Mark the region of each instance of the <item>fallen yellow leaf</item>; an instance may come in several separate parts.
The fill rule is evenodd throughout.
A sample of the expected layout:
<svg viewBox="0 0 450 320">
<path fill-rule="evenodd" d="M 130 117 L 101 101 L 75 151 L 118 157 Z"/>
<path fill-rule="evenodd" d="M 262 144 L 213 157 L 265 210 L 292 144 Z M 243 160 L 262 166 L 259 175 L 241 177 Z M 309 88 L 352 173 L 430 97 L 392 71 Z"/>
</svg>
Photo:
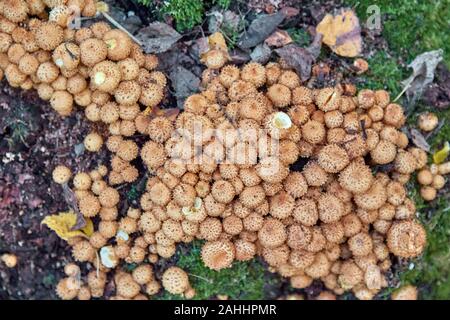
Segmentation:
<svg viewBox="0 0 450 320">
<path fill-rule="evenodd" d="M 348 57 L 354 57 L 360 54 L 362 47 L 361 31 L 358 18 L 352 10 L 345 10 L 335 16 L 327 14 L 317 26 L 316 31 L 324 36 L 323 37 L 322 41 L 332 49 L 337 55 Z"/>
<path fill-rule="evenodd" d="M 46 225 L 52 230 L 61 238 L 66 241 L 71 238 L 79 236 L 83 237 L 88 238 L 92 235 L 94 231 L 94 227 L 92 222 L 89 218 L 85 218 L 86 222 L 86 226 L 78 230 L 71 230 L 73 226 L 75 226 L 77 219 L 76 213 L 70 211 L 68 212 L 61 212 L 58 214 L 45 217 L 42 223 Z"/>
<path fill-rule="evenodd" d="M 448 141 L 445 143 L 443 148 L 437 151 L 433 154 L 433 162 L 436 164 L 440 164 L 444 162 L 448 156 L 450 152 L 450 145 Z"/>
<path fill-rule="evenodd" d="M 211 50 L 219 50 L 223 52 L 228 60 L 230 59 L 227 46 L 226 41 L 222 33 L 218 32 L 215 32 L 215 33 L 211 35 L 207 38 L 208 42 L 208 50 L 205 52 L 201 53 L 200 58 L 203 63 L 205 59 L 208 54 Z"/>
<path fill-rule="evenodd" d="M 224 51 L 224 52 L 228 52 L 228 48 L 226 42 L 226 41 L 222 33 L 218 32 L 215 32 L 215 33 L 209 36 L 208 39 L 209 48 L 210 50 L 214 49 L 218 49 Z"/>
</svg>

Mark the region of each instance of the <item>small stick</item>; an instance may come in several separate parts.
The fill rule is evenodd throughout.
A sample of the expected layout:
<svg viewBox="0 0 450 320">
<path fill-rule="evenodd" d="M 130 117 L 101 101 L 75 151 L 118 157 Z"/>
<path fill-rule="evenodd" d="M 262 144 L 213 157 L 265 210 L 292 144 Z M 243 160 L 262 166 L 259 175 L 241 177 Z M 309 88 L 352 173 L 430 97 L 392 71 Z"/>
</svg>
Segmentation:
<svg viewBox="0 0 450 320">
<path fill-rule="evenodd" d="M 188 274 L 194 277 L 198 278 L 207 282 L 211 284 L 212 282 L 213 284 L 213 281 L 209 279 L 205 278 L 201 276 L 196 275 L 191 273 Z"/>
<path fill-rule="evenodd" d="M 116 27 L 124 32 L 134 41 L 141 46 L 142 46 L 142 43 L 133 35 L 127 30 L 119 23 L 107 13 L 105 12 L 101 12 L 102 15 L 112 24 Z"/>
</svg>

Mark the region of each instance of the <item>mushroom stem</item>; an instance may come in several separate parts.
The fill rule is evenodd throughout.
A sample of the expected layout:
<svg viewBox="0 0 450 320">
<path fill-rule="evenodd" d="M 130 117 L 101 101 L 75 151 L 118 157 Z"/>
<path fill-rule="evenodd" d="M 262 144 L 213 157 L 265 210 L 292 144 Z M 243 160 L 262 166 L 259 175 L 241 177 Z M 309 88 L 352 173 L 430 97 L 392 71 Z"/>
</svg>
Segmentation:
<svg viewBox="0 0 450 320">
<path fill-rule="evenodd" d="M 142 46 L 142 43 L 134 36 L 127 30 L 118 22 L 107 13 L 105 12 L 101 12 L 102 15 L 112 24 L 119 29 L 124 32 L 135 42 L 139 45 Z"/>
</svg>

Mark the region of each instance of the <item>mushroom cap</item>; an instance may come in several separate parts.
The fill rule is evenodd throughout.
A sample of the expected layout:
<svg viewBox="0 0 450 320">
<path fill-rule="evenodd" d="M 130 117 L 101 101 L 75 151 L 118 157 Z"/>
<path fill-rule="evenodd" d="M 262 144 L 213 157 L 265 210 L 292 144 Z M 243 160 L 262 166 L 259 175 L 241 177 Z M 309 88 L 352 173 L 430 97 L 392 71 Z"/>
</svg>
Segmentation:
<svg viewBox="0 0 450 320">
<path fill-rule="evenodd" d="M 73 245 L 72 250 L 72 254 L 75 260 L 78 261 L 82 262 L 91 261 L 95 256 L 95 250 L 89 242 L 85 240 L 81 240 Z"/>
<path fill-rule="evenodd" d="M 257 87 L 259 87 L 266 83 L 266 72 L 264 66 L 256 62 L 249 62 L 251 63 L 247 63 L 242 69 L 241 72 L 241 76 L 242 80 L 247 81 L 252 83 Z"/>
<path fill-rule="evenodd" d="M 73 70 L 77 68 L 80 62 L 80 47 L 73 43 L 63 43 L 58 46 L 53 52 L 52 58 L 54 62 L 59 68 L 69 70 Z"/>
<path fill-rule="evenodd" d="M 84 172 L 81 172 L 76 174 L 73 180 L 73 184 L 76 189 L 79 190 L 88 190 L 91 188 L 92 180 L 89 174 Z"/>
<path fill-rule="evenodd" d="M 108 58 L 114 61 L 119 61 L 124 59 L 128 57 L 131 51 L 132 46 L 132 42 L 129 36 L 124 32 L 118 29 L 112 29 L 105 33 L 102 40 L 106 43 L 108 50 Z"/>
<path fill-rule="evenodd" d="M 91 70 L 89 74 L 91 81 L 91 88 L 99 90 L 103 92 L 111 92 L 115 90 L 119 84 L 121 79 L 121 74 L 119 66 L 115 63 L 111 61 L 106 60 L 96 64 Z"/>
<path fill-rule="evenodd" d="M 141 90 L 141 95 L 139 101 L 142 104 L 148 107 L 153 107 L 159 104 L 162 100 L 164 96 L 163 86 L 162 88 L 159 84 L 150 83 L 146 83 L 142 85 Z"/>
<path fill-rule="evenodd" d="M 226 63 L 228 59 L 227 55 L 224 51 L 217 49 L 214 49 L 210 50 L 202 56 L 202 61 L 208 68 L 213 69 L 220 69 Z"/>
<path fill-rule="evenodd" d="M 134 297 L 139 294 L 140 290 L 140 286 L 139 285 L 133 278 L 130 274 L 124 273 L 119 276 L 116 276 L 115 280 L 116 284 L 116 291 L 117 295 L 130 299 Z"/>
<path fill-rule="evenodd" d="M 310 120 L 303 125 L 301 129 L 302 129 L 302 138 L 306 141 L 310 143 L 315 144 L 322 142 L 325 138 L 326 134 L 326 130 L 323 124 L 315 120 Z"/>
<path fill-rule="evenodd" d="M 280 84 L 275 84 L 271 86 L 270 86 L 267 91 L 267 97 L 271 100 L 274 105 L 275 106 L 280 108 L 288 106 L 291 102 L 291 91 L 287 86 Z"/>
<path fill-rule="evenodd" d="M 101 62 L 107 59 L 108 51 L 106 44 L 101 40 L 93 38 L 88 38 L 80 43 L 80 54 L 81 52 L 80 58 L 82 63 L 88 67 L 92 67 Z"/>
<path fill-rule="evenodd" d="M 283 223 L 276 219 L 266 219 L 262 227 L 258 232 L 258 238 L 262 246 L 269 248 L 274 248 L 279 246 L 285 242 L 287 238 L 287 234 L 286 229 Z"/>
<path fill-rule="evenodd" d="M 73 108 L 73 98 L 71 94 L 66 91 L 54 91 L 52 95 L 50 100 L 50 104 L 54 110 L 58 112 L 61 116 L 67 116 L 72 112 Z"/>
<path fill-rule="evenodd" d="M 4 0 L 0 5 L 0 11 L 3 15 L 5 18 L 14 23 L 18 23 L 22 22 L 27 19 L 29 11 L 26 1 L 22 0 Z"/>
<path fill-rule="evenodd" d="M 236 65 L 229 65 L 225 66 L 222 68 L 220 73 L 218 77 L 220 82 L 225 88 L 229 88 L 232 84 L 234 82 L 240 79 L 240 69 L 235 66 Z"/>
<path fill-rule="evenodd" d="M 370 154 L 373 161 L 378 164 L 386 164 L 392 162 L 395 158 L 397 153 L 397 149 L 395 145 L 391 142 L 386 140 L 380 140 L 375 149 L 371 150 Z"/>
<path fill-rule="evenodd" d="M 219 240 L 215 241 L 208 241 L 203 245 L 201 253 L 202 259 L 205 265 L 209 268 L 218 271 L 222 269 L 230 267 L 235 257 L 235 248 L 232 242 L 225 240 Z"/>
<path fill-rule="evenodd" d="M 62 184 L 67 183 L 72 175 L 72 174 L 71 170 L 67 167 L 63 165 L 59 165 L 57 166 L 56 166 L 52 173 L 52 177 L 55 182 L 59 184 Z"/>
<path fill-rule="evenodd" d="M 243 205 L 248 208 L 255 208 L 262 204 L 265 199 L 265 192 L 262 186 L 258 185 L 257 186 L 249 187 L 245 187 L 244 190 L 240 193 L 239 198 Z"/>
<path fill-rule="evenodd" d="M 30 75 L 34 74 L 37 70 L 39 66 L 39 62 L 35 56 L 31 54 L 25 54 L 20 58 L 18 66 L 20 71 L 26 75 Z"/>
<path fill-rule="evenodd" d="M 222 203 L 226 204 L 231 202 L 234 198 L 236 194 L 234 187 L 231 183 L 225 180 L 219 180 L 214 182 L 211 188 L 211 193 L 215 200 L 221 203 Z"/>
<path fill-rule="evenodd" d="M 266 182 L 273 183 L 278 183 L 283 181 L 287 177 L 289 173 L 289 169 L 282 163 L 279 158 L 274 156 L 270 156 L 263 159 L 259 161 L 258 165 L 256 166 L 256 170 L 261 179 Z"/>
<path fill-rule="evenodd" d="M 417 166 L 417 161 L 413 154 L 409 152 L 401 150 L 397 153 L 394 163 L 396 171 L 402 174 L 410 174 L 414 172 Z"/>
<path fill-rule="evenodd" d="M 313 161 L 309 161 L 304 167 L 302 173 L 305 178 L 307 182 L 308 186 L 320 186 L 324 185 L 327 181 L 328 179 L 328 175 L 327 173 L 317 162 Z"/>
<path fill-rule="evenodd" d="M 348 245 L 354 256 L 365 256 L 372 252 L 373 244 L 372 240 L 369 234 L 368 234 L 364 232 L 361 232 L 351 237 L 348 241 Z"/>
<path fill-rule="evenodd" d="M 334 144 L 329 144 L 319 150 L 318 156 L 318 164 L 326 171 L 332 173 L 337 173 L 343 170 L 349 163 L 349 158 L 346 150 Z"/>
<path fill-rule="evenodd" d="M 246 241 L 242 239 L 237 239 L 234 243 L 235 248 L 236 252 L 235 256 L 236 260 L 241 261 L 246 261 L 250 260 L 255 256 L 256 252 L 256 246 L 252 242 Z"/>
<path fill-rule="evenodd" d="M 190 287 L 189 280 L 188 276 L 186 272 L 180 268 L 176 267 L 171 267 L 164 271 L 162 278 L 162 284 L 164 288 L 168 291 L 173 294 L 182 294 Z"/>
<path fill-rule="evenodd" d="M 284 181 L 283 184 L 284 189 L 293 197 L 296 199 L 301 197 L 302 196 L 307 193 L 308 186 L 307 182 L 302 173 L 294 171 L 293 173 L 292 170 Z"/>
<path fill-rule="evenodd" d="M 317 204 L 319 215 L 320 220 L 326 223 L 332 223 L 340 220 L 344 213 L 344 205 L 342 201 L 337 197 L 329 193 L 323 193 L 319 198 Z"/>
<path fill-rule="evenodd" d="M 164 164 L 167 158 L 166 153 L 162 145 L 153 141 L 149 141 L 144 144 L 141 150 L 141 157 L 144 162 L 149 168 L 151 170 L 155 170 Z"/>
<path fill-rule="evenodd" d="M 98 152 L 102 146 L 103 144 L 103 139 L 99 134 L 95 132 L 91 132 L 86 136 L 84 140 L 84 144 L 87 150 L 93 152 Z"/>
<path fill-rule="evenodd" d="M 314 226 L 317 222 L 319 215 L 316 203 L 313 199 L 306 198 L 302 198 L 297 200 L 292 215 L 296 222 L 300 223 L 306 226 Z"/>
<path fill-rule="evenodd" d="M 422 225 L 418 222 L 414 220 L 407 220 L 405 221 L 397 221 L 393 223 L 387 234 L 387 244 L 390 251 L 395 255 L 404 258 L 411 258 L 420 255 L 423 251 L 426 244 L 426 234 L 425 230 Z"/>
<path fill-rule="evenodd" d="M 124 140 L 119 143 L 119 145 L 117 151 L 117 155 L 121 158 L 126 161 L 131 161 L 137 158 L 139 150 L 139 149 L 136 143 L 132 140 Z"/>
<path fill-rule="evenodd" d="M 292 90 L 300 85 L 300 79 L 296 72 L 289 70 L 284 70 L 280 75 L 278 79 L 278 83 L 284 85 Z"/>
<path fill-rule="evenodd" d="M 35 38 L 37 43 L 40 48 L 44 50 L 51 51 L 55 49 L 63 42 L 64 38 L 64 34 L 63 30 L 59 25 L 54 22 L 48 21 L 49 22 L 44 22 L 39 25 L 35 32 Z"/>
<path fill-rule="evenodd" d="M 79 204 L 79 208 L 81 213 L 86 217 L 93 217 L 97 215 L 100 210 L 101 206 L 98 198 L 91 194 L 89 194 L 80 199 Z"/>
<path fill-rule="evenodd" d="M 286 192 L 282 191 L 270 198 L 270 212 L 272 216 L 279 219 L 283 219 L 288 217 L 292 215 L 291 214 L 296 204 L 294 198 Z"/>
<path fill-rule="evenodd" d="M 342 187 L 347 190 L 351 192 L 356 194 L 363 193 L 369 190 L 371 186 L 374 179 L 370 168 L 365 164 L 355 160 L 350 163 L 344 170 L 340 172 L 339 177 L 339 182 Z"/>
<path fill-rule="evenodd" d="M 57 66 L 52 62 L 45 62 L 41 64 L 40 65 L 36 72 L 37 78 L 42 82 L 47 83 L 51 83 L 57 79 L 59 74 L 59 70 Z"/>
<path fill-rule="evenodd" d="M 79 290 L 79 286 L 77 285 L 77 281 L 76 279 L 71 277 L 66 277 L 68 278 L 64 278 L 59 281 L 56 287 L 56 295 L 63 300 L 71 300 L 77 297 Z"/>
<path fill-rule="evenodd" d="M 208 241 L 211 241 L 218 240 L 222 232 L 222 225 L 221 221 L 217 218 L 211 217 L 209 217 L 200 223 L 199 230 L 200 236 L 204 239 Z"/>
<path fill-rule="evenodd" d="M 199 94 L 193 94 L 186 99 L 184 103 L 184 109 L 186 112 L 190 112 L 194 114 L 202 115 L 205 112 L 208 105 L 208 101 L 207 100 L 203 95 Z"/>
</svg>

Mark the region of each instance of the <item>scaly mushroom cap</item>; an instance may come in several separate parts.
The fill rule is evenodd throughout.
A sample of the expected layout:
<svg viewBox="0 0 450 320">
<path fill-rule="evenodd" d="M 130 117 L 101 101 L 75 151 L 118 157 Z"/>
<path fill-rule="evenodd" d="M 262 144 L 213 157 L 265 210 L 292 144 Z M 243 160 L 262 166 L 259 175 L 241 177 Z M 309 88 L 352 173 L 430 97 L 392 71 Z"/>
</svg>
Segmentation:
<svg viewBox="0 0 450 320">
<path fill-rule="evenodd" d="M 318 158 L 318 164 L 326 171 L 332 173 L 336 173 L 341 171 L 347 166 L 349 162 L 349 158 L 346 151 L 342 148 L 337 145 L 331 144 L 324 147 L 319 151 Z"/>
<path fill-rule="evenodd" d="M 393 224 L 389 230 L 387 234 L 387 244 L 390 251 L 395 255 L 404 258 L 410 258 L 415 257 L 419 255 L 423 252 L 426 242 L 426 234 L 425 230 L 421 224 L 414 220 L 409 220 L 405 221 L 398 221 Z"/>
<path fill-rule="evenodd" d="M 68 70 L 72 70 L 78 67 L 80 60 L 80 48 L 76 44 L 72 43 L 63 43 L 56 48 L 53 52 L 53 61 L 59 68 Z"/>
<path fill-rule="evenodd" d="M 142 85 L 141 91 L 141 95 L 139 101 L 139 102 L 148 107 L 154 107 L 159 104 L 162 100 L 164 96 L 163 86 L 162 88 L 160 85 L 152 83 L 146 83 Z"/>
<path fill-rule="evenodd" d="M 174 129 L 173 124 L 167 117 L 154 117 L 150 122 L 148 126 L 147 131 L 149 135 L 152 140 L 159 143 L 163 143 L 167 140 L 169 139 L 172 134 Z"/>
<path fill-rule="evenodd" d="M 207 242 L 203 245 L 201 253 L 202 260 L 207 267 L 216 271 L 226 268 L 230 267 L 235 257 L 235 248 L 232 242 L 225 240 L 218 240 L 216 241 Z"/>
<path fill-rule="evenodd" d="M 373 180 L 372 172 L 369 167 L 359 161 L 352 161 L 344 170 L 340 172 L 339 178 L 339 182 L 342 187 L 347 190 L 356 194 L 364 193 L 364 192 L 368 191 L 372 184 Z"/>
<path fill-rule="evenodd" d="M 77 296 L 79 292 L 79 286 L 78 281 L 76 278 L 68 277 L 69 278 L 64 278 L 60 280 L 56 287 L 56 293 L 60 299 L 65 300 L 71 300 L 77 297 Z"/>
<path fill-rule="evenodd" d="M 140 287 L 138 283 L 134 280 L 132 276 L 129 274 L 124 273 L 119 276 L 116 276 L 115 280 L 116 284 L 116 291 L 118 295 L 129 299 L 133 298 L 138 295 L 140 291 Z"/>
<path fill-rule="evenodd" d="M 162 284 L 164 288 L 168 291 L 173 294 L 182 294 L 190 287 L 189 280 L 188 276 L 186 272 L 180 268 L 176 267 L 170 267 L 163 273 L 162 280 Z"/>
<path fill-rule="evenodd" d="M 63 184 L 68 182 L 72 174 L 70 169 L 67 167 L 63 165 L 60 165 L 56 166 L 52 173 L 52 177 L 55 182 L 59 184 Z"/>
<path fill-rule="evenodd" d="M 225 88 L 229 88 L 232 84 L 240 78 L 240 69 L 233 65 L 227 65 L 221 69 L 221 71 L 219 75 L 219 80 L 221 83 Z"/>
<path fill-rule="evenodd" d="M 266 81 L 266 72 L 264 66 L 258 63 L 254 62 L 250 62 L 243 67 L 241 72 L 241 76 L 242 80 L 250 82 L 254 84 L 257 88 L 262 86 Z"/>
<path fill-rule="evenodd" d="M 89 74 L 91 81 L 91 85 L 93 89 L 97 89 L 104 92 L 111 92 L 115 90 L 119 84 L 121 79 L 121 74 L 120 69 L 117 64 L 111 61 L 102 61 L 93 67 Z"/>
<path fill-rule="evenodd" d="M 83 64 L 89 67 L 92 67 L 99 63 L 103 61 L 107 58 L 108 50 L 106 44 L 102 41 L 98 39 L 92 38 L 88 38 L 80 43 L 81 61 Z"/>
<path fill-rule="evenodd" d="M 228 59 L 227 55 L 224 51 L 217 49 L 213 49 L 205 53 L 202 57 L 202 61 L 208 68 L 213 69 L 219 69 L 224 66 Z"/>
<path fill-rule="evenodd" d="M 166 153 L 163 146 L 153 141 L 149 141 L 144 144 L 141 150 L 141 157 L 144 162 L 149 168 L 151 170 L 155 170 L 164 164 L 167 158 Z"/>
<path fill-rule="evenodd" d="M 50 104 L 54 110 L 58 112 L 61 116 L 67 116 L 72 112 L 73 108 L 73 98 L 71 94 L 70 94 L 66 91 L 55 91 L 52 95 L 50 100 Z"/>
<path fill-rule="evenodd" d="M 128 57 L 131 51 L 132 46 L 132 42 L 128 35 L 122 31 L 118 29 L 112 29 L 104 34 L 103 39 L 107 46 L 108 50 L 108 58 L 114 61 L 119 61 L 124 59 Z"/>
<path fill-rule="evenodd" d="M 81 240 L 73 245 L 72 250 L 72 254 L 75 260 L 78 261 L 82 262 L 91 261 L 95 258 L 95 250 L 89 242 L 85 240 Z"/>
<path fill-rule="evenodd" d="M 22 22 L 27 19 L 29 11 L 26 1 L 22 0 L 5 0 L 0 3 L 0 13 L 7 19 L 14 23 L 18 23 Z"/>
<path fill-rule="evenodd" d="M 291 102 L 291 92 L 289 88 L 281 84 L 275 84 L 271 86 L 270 86 L 267 91 L 267 96 L 272 102 L 275 106 L 280 108 L 288 106 Z"/>
<path fill-rule="evenodd" d="M 55 49 L 60 45 L 64 38 L 64 34 L 63 30 L 59 25 L 54 22 L 44 22 L 35 30 L 35 38 L 37 43 L 40 48 L 44 50 L 51 51 Z"/>
<path fill-rule="evenodd" d="M 269 248 L 274 248 L 279 246 L 285 242 L 287 238 L 287 234 L 286 229 L 282 222 L 276 219 L 266 219 L 262 227 L 258 233 L 258 238 L 262 246 Z"/>
</svg>

